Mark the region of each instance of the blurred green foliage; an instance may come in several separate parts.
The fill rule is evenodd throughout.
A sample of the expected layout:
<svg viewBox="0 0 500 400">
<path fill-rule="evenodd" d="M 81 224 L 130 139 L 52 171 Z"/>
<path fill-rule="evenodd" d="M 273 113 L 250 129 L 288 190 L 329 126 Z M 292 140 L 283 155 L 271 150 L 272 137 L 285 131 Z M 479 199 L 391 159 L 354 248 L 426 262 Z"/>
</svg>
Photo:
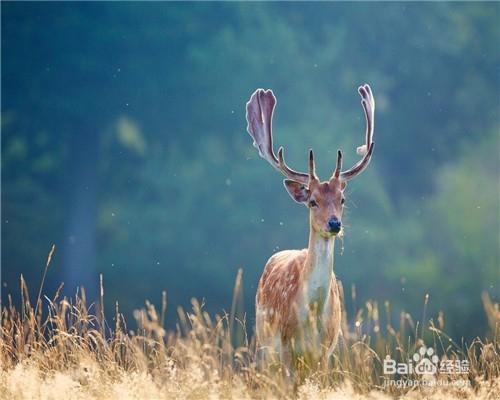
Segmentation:
<svg viewBox="0 0 500 400">
<path fill-rule="evenodd" d="M 370 82 L 376 97 L 375 153 L 369 170 L 347 186 L 346 237 L 337 247 L 335 270 L 347 291 L 355 284 L 359 299 L 389 299 L 395 307 L 420 314 L 426 292 L 430 295 L 430 314 L 443 309 L 451 334 L 470 336 L 484 332 L 486 325 L 479 298 L 484 289 L 499 301 L 499 74 L 499 3 L 2 3 L 2 296 L 16 292 L 20 272 L 35 287 L 51 243 L 59 247 L 46 285 L 50 294 L 63 279 L 69 292 L 82 283 L 95 295 L 100 271 L 104 274 L 107 300 L 111 308 L 117 299 L 126 312 L 140 306 L 145 297 L 155 301 L 166 288 L 171 305 L 187 305 L 191 297 L 205 298 L 210 311 L 228 307 L 237 268 L 244 267 L 245 308 L 252 320 L 254 289 L 267 258 L 276 250 L 307 245 L 308 212 L 291 201 L 283 189 L 280 176 L 258 157 L 245 130 L 245 102 L 256 87 L 272 88 L 279 99 L 274 124 L 275 141 L 286 148 L 288 164 L 304 170 L 307 148 L 315 148 L 320 176 L 327 178 L 333 169 L 336 148 L 343 148 L 347 165 L 356 162 L 355 148 L 363 141 L 364 119 L 356 90 L 359 83 Z M 169 313 L 170 323 L 175 319 L 173 306 Z"/>
</svg>

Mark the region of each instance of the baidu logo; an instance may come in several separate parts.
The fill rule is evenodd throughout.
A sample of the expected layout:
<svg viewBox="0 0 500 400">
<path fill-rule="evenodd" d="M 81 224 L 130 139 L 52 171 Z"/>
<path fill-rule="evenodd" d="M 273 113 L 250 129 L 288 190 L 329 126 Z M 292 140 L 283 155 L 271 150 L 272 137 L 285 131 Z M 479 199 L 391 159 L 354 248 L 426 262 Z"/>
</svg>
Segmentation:
<svg viewBox="0 0 500 400">
<path fill-rule="evenodd" d="M 432 375 L 436 374 L 439 368 L 439 359 L 432 347 L 428 347 L 422 346 L 412 357 L 407 363 L 399 363 L 387 356 L 383 364 L 383 370 L 384 374 L 395 374 L 406 375 L 410 374 L 425 375 Z"/>
<path fill-rule="evenodd" d="M 434 351 L 432 347 L 427 348 L 423 345 L 412 357 L 415 363 L 415 373 L 419 375 L 427 374 L 432 375 L 436 374 L 438 370 L 438 364 L 439 360 L 438 356 L 434 354 Z"/>
<path fill-rule="evenodd" d="M 383 362 L 383 373 L 387 375 L 393 375 L 393 378 L 384 378 L 384 387 L 388 387 L 392 386 L 403 387 L 427 386 L 438 385 L 447 386 L 452 385 L 465 387 L 471 385 L 466 376 L 469 371 L 469 360 L 448 359 L 444 355 L 442 360 L 439 358 L 432 347 L 421 346 L 417 351 L 407 362 L 398 362 L 387 355 Z M 456 378 L 450 379 L 453 374 Z"/>
<path fill-rule="evenodd" d="M 384 359 L 383 366 L 383 370 L 384 374 L 391 374 L 408 375 L 412 374 L 429 376 L 437 374 L 437 372 L 444 374 L 465 374 L 469 372 L 469 364 L 468 360 L 450 360 L 446 359 L 440 360 L 432 347 L 421 346 L 418 350 L 409 360 L 408 362 L 397 362 L 388 356 Z"/>
</svg>

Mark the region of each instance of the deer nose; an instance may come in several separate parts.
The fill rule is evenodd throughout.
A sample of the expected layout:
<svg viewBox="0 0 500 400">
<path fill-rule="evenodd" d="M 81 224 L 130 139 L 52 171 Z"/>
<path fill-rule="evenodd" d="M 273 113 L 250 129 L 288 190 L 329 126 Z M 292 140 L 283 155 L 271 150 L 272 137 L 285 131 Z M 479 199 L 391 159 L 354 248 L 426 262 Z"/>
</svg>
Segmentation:
<svg viewBox="0 0 500 400">
<path fill-rule="evenodd" d="M 337 233 L 340 231 L 341 227 L 341 221 L 336 218 L 337 217 L 331 217 L 328 221 L 328 225 L 329 231 L 333 233 Z"/>
</svg>

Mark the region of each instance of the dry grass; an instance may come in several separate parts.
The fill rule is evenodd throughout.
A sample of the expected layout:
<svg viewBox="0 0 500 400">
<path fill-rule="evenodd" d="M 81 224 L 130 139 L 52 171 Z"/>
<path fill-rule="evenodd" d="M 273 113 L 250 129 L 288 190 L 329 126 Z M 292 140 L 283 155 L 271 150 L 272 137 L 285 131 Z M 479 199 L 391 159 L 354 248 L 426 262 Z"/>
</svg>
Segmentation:
<svg viewBox="0 0 500 400">
<path fill-rule="evenodd" d="M 346 318 L 343 323 L 344 336 L 329 367 L 311 365 L 297 358 L 298 373 L 294 385 L 284 378 L 276 365 L 260 370 L 256 369 L 255 342 L 246 336 L 245 321 L 237 319 L 235 310 L 242 278 L 238 276 L 231 313 L 213 318 L 203 311 L 203 307 L 194 299 L 191 312 L 178 309 L 179 321 L 176 332 L 166 332 L 162 325 L 167 306 L 165 293 L 159 313 L 149 302 L 134 314 L 138 328 L 134 331 L 129 330 L 117 305 L 112 325 L 108 324 L 102 311 L 88 306 L 83 290 L 72 299 L 59 298 L 59 291 L 51 298 L 38 296 L 34 307 L 30 301 L 26 284 L 21 276 L 22 306 L 18 311 L 11 303 L 2 309 L 0 336 L 0 399 L 202 399 L 275 399 L 288 398 L 311 399 L 382 399 L 395 397 L 416 398 L 500 398 L 499 306 L 493 304 L 485 294 L 483 298 L 491 329 L 488 339 L 477 339 L 469 345 L 456 345 L 443 331 L 443 315 L 420 326 L 407 314 L 401 313 L 397 326 L 392 326 L 388 302 L 381 310 L 376 302 L 369 302 L 353 316 L 354 330 L 349 330 Z M 469 372 L 461 375 L 437 374 L 436 379 L 449 384 L 432 387 L 384 387 L 383 360 L 388 355 L 397 360 L 407 361 L 423 343 L 424 336 L 426 343 L 436 349 L 442 360 L 468 359 L 470 365 Z M 408 374 L 397 378 L 422 380 L 422 375 Z M 105 294 L 101 286 L 101 301 Z"/>
</svg>

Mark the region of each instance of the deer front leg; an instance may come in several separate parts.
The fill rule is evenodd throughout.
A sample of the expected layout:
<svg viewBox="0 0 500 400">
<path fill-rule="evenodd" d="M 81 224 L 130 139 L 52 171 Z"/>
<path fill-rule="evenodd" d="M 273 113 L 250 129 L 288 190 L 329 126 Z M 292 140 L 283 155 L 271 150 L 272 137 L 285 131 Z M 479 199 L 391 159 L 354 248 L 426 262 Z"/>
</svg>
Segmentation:
<svg viewBox="0 0 500 400">
<path fill-rule="evenodd" d="M 286 380 L 294 377 L 293 355 L 292 346 L 290 340 L 286 338 L 282 338 L 281 341 L 280 357 L 283 368 L 283 373 Z"/>
</svg>

